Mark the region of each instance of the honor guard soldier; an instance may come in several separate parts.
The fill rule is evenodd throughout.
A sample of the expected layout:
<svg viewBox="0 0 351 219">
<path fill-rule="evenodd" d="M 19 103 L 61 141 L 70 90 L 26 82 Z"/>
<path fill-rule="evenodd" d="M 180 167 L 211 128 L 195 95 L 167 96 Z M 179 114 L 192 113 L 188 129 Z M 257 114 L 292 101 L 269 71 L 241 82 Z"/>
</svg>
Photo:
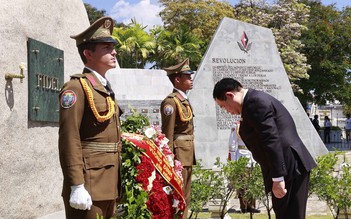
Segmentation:
<svg viewBox="0 0 351 219">
<path fill-rule="evenodd" d="M 112 90 L 104 74 L 117 65 L 116 52 L 114 47 L 118 42 L 111 37 L 113 27 L 113 20 L 109 17 L 102 17 L 81 33 L 70 37 L 76 40 L 78 50 L 85 67 L 82 73 L 71 76 L 71 80 L 64 84 L 59 96 L 60 101 L 59 140 L 59 152 L 60 162 L 63 174 L 63 187 L 62 194 L 67 219 L 96 219 L 98 215 L 106 219 L 112 217 L 115 209 L 117 199 L 120 194 L 120 155 L 121 151 L 119 109 Z"/>
<path fill-rule="evenodd" d="M 176 65 L 164 69 L 167 73 L 168 76 L 174 87 L 173 92 L 166 97 L 161 104 L 162 131 L 169 140 L 169 147 L 175 155 L 175 159 L 179 160 L 182 164 L 184 168 L 182 172 L 183 182 L 183 189 L 186 203 L 186 207 L 183 218 L 187 218 L 187 212 L 189 208 L 190 200 L 191 179 L 192 171 L 192 165 L 196 164 L 194 146 L 194 139 L 193 112 L 186 93 L 187 91 L 192 89 L 193 84 L 192 77 L 193 72 L 189 66 L 189 59 L 185 59 L 184 61 Z"/>
</svg>

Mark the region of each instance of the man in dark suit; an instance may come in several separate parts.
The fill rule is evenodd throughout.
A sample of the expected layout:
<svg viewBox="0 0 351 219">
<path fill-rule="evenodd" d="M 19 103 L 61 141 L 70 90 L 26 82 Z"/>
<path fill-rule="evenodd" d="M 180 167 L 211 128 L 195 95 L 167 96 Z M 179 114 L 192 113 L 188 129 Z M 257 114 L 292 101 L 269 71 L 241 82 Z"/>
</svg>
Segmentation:
<svg viewBox="0 0 351 219">
<path fill-rule="evenodd" d="M 284 106 L 275 98 L 261 91 L 250 89 L 244 89 L 239 82 L 231 78 L 224 78 L 215 85 L 213 92 L 213 97 L 218 105 L 229 113 L 238 115 L 241 114 L 242 119 L 239 133 L 247 147 L 252 153 L 255 160 L 260 164 L 263 174 L 266 193 L 272 192 L 272 202 L 274 211 L 277 219 L 304 219 L 306 212 L 306 205 L 307 201 L 310 170 L 317 165 L 316 163 L 303 143 L 298 135 L 295 124 L 290 114 Z"/>
</svg>

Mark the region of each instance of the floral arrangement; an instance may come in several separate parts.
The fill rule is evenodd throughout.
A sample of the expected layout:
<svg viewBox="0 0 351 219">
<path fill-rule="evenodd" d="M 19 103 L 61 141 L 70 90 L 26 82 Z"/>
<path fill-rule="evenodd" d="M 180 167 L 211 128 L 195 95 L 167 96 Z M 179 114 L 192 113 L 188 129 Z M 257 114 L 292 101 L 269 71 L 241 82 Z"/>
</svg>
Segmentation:
<svg viewBox="0 0 351 219">
<path fill-rule="evenodd" d="M 144 129 L 144 135 L 150 139 L 152 139 L 154 143 L 155 143 L 165 156 L 167 159 L 170 165 L 172 166 L 179 177 L 182 178 L 182 173 L 183 167 L 180 161 L 174 159 L 174 157 L 175 157 L 173 153 L 170 149 L 168 145 L 169 140 L 167 139 L 158 126 L 152 126 L 154 125 L 151 126 Z"/>
<path fill-rule="evenodd" d="M 160 166 L 170 166 L 176 178 L 182 180 L 181 173 L 183 168 L 180 162 L 174 159 L 174 155 L 168 146 L 168 140 L 161 131 L 158 126 L 147 126 L 140 129 L 130 131 L 122 134 L 123 143 L 122 158 L 123 162 L 122 167 L 122 179 L 123 195 L 122 202 L 123 215 L 120 215 L 119 218 L 133 218 L 168 219 L 172 219 L 182 215 L 185 208 L 185 203 L 183 195 L 174 185 L 174 181 L 170 181 L 160 169 Z M 161 158 L 153 159 L 152 154 L 148 154 L 144 148 L 136 146 L 139 141 L 145 146 L 152 148 L 152 152 L 164 159 L 167 165 L 158 165 L 157 160 Z M 135 127 L 135 117 L 133 117 L 133 127 Z"/>
</svg>

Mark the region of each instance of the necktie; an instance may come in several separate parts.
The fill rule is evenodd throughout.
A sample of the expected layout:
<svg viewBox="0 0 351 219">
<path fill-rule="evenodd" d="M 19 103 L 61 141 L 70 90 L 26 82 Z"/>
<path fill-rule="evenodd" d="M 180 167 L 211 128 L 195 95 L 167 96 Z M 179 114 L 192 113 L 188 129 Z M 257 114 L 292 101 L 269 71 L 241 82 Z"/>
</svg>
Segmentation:
<svg viewBox="0 0 351 219">
<path fill-rule="evenodd" d="M 107 86 L 106 84 L 105 88 L 109 93 L 112 99 L 114 100 L 115 98 L 115 94 L 112 89 L 111 86 L 110 82 L 108 80 L 107 82 Z"/>
</svg>

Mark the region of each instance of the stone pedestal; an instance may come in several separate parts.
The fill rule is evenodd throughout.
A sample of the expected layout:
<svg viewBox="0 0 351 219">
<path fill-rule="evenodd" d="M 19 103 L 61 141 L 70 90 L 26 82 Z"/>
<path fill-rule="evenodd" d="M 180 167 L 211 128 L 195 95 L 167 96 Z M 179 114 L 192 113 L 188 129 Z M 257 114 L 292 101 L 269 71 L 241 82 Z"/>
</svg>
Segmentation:
<svg viewBox="0 0 351 219">
<path fill-rule="evenodd" d="M 214 219 L 220 219 L 221 217 L 220 218 L 221 213 L 221 209 L 223 208 L 221 204 L 221 200 L 220 199 L 216 199 L 211 201 L 208 203 L 208 211 L 211 212 L 211 218 Z M 228 215 L 230 214 L 225 214 L 225 215 L 224 219 L 230 219 L 232 218 Z M 229 210 L 228 208 L 227 206 L 227 210 Z"/>
</svg>

